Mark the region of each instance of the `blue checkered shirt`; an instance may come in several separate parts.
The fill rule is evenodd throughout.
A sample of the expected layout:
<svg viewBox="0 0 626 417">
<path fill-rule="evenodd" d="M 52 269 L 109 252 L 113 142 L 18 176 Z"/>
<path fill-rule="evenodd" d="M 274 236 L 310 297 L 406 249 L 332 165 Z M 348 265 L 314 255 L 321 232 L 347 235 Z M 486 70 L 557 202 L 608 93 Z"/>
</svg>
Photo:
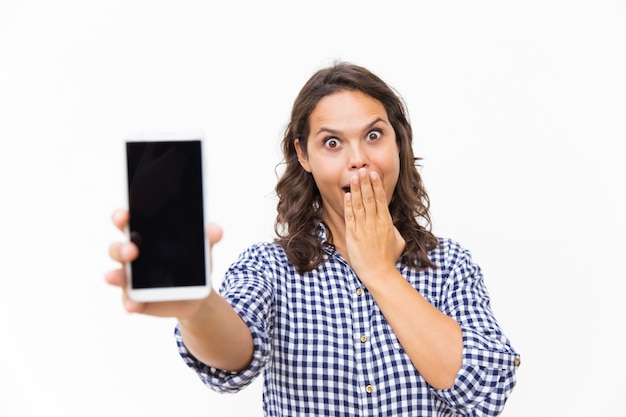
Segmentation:
<svg viewBox="0 0 626 417">
<path fill-rule="evenodd" d="M 205 384 L 219 392 L 236 392 L 248 385 L 262 372 L 264 378 L 263 401 L 265 416 L 494 416 L 500 413 L 515 384 L 515 374 L 519 358 L 493 316 L 480 268 L 472 262 L 470 253 L 450 239 L 439 239 L 440 246 L 428 254 L 438 268 L 419 271 L 398 262 L 397 268 L 416 290 L 438 309 L 456 320 L 463 328 L 463 364 L 451 389 L 437 390 L 428 385 L 413 365 L 372 297 L 340 254 L 327 249 L 328 259 L 316 270 L 300 275 L 288 260 L 284 250 L 276 243 L 257 244 L 248 248 L 229 269 L 219 292 L 234 308 L 250 328 L 254 343 L 253 359 L 247 368 L 239 372 L 224 371 L 201 363 L 185 348 L 177 327 L 176 334 L 179 351 L 188 366 L 195 370 Z"/>
</svg>

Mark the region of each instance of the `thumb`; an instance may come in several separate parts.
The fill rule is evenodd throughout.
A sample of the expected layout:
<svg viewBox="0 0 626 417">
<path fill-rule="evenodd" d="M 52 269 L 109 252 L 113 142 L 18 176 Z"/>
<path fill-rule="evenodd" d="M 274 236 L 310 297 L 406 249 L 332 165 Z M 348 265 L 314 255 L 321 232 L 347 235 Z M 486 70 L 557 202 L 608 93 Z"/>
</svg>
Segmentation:
<svg viewBox="0 0 626 417">
<path fill-rule="evenodd" d="M 206 232 L 206 234 L 209 240 L 210 246 L 212 246 L 220 241 L 223 235 L 223 231 L 221 227 L 218 225 L 214 223 L 210 223 L 207 227 Z"/>
</svg>

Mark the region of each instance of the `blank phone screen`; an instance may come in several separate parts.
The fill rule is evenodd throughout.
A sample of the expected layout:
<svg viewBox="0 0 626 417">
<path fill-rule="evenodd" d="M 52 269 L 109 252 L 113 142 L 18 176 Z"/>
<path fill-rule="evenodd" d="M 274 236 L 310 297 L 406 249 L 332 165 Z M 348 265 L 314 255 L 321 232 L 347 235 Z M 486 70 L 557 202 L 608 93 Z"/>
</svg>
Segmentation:
<svg viewBox="0 0 626 417">
<path fill-rule="evenodd" d="M 205 286 L 205 250 L 201 144 L 201 140 L 189 140 L 185 141 L 146 141 L 126 142 L 128 178 L 129 225 L 130 239 L 139 247 L 139 256 L 131 265 L 132 287 L 136 289 L 193 286 Z"/>
</svg>

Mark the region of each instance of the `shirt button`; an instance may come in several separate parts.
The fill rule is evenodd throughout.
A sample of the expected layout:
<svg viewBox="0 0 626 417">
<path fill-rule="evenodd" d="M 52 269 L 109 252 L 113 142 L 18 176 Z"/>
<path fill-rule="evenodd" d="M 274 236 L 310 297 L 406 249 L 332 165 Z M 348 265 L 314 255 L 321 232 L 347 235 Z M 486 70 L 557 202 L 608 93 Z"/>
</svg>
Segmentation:
<svg viewBox="0 0 626 417">
<path fill-rule="evenodd" d="M 372 386 L 371 385 L 367 385 L 366 388 L 367 393 L 372 393 L 374 390 Z"/>
<path fill-rule="evenodd" d="M 358 288 L 356 292 L 357 296 L 361 296 L 363 292 L 361 288 Z"/>
<path fill-rule="evenodd" d="M 520 358 L 515 358 L 514 363 L 514 364 L 517 368 L 521 363 Z"/>
<path fill-rule="evenodd" d="M 361 335 L 360 341 L 363 343 L 367 341 L 367 336 L 363 335 L 362 337 Z"/>
</svg>

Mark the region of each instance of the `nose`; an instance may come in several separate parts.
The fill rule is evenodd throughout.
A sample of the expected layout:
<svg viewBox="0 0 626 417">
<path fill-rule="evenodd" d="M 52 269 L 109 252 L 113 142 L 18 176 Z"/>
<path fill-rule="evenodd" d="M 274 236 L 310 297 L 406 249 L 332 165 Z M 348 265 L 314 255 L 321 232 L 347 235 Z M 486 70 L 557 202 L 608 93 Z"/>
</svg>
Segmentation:
<svg viewBox="0 0 626 417">
<path fill-rule="evenodd" d="M 360 143 L 350 147 L 348 158 L 348 164 L 350 169 L 355 170 L 364 167 L 368 167 L 369 163 L 366 150 L 364 148 L 363 144 Z"/>
</svg>

